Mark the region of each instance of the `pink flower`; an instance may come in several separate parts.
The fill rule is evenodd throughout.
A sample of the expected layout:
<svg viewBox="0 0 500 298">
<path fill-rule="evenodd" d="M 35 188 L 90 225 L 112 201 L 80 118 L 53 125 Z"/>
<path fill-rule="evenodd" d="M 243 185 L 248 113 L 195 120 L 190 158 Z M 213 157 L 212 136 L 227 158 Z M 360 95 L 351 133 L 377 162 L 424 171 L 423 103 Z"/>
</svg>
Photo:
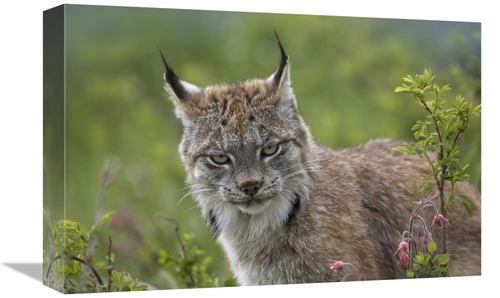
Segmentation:
<svg viewBox="0 0 500 298">
<path fill-rule="evenodd" d="M 395 255 L 399 252 L 400 254 L 404 253 L 408 254 L 409 252 L 409 245 L 406 241 L 402 241 L 399 245 L 399 246 L 395 254 L 393 255 Z"/>
<path fill-rule="evenodd" d="M 400 256 L 399 264 L 406 265 L 407 267 L 410 263 L 410 258 L 408 254 L 406 253 L 401 253 Z"/>
<path fill-rule="evenodd" d="M 433 241 L 432 236 L 432 234 L 427 230 L 422 236 L 422 243 L 423 247 L 427 252 L 428 250 L 428 245 Z"/>
<path fill-rule="evenodd" d="M 366 280 L 366 279 L 360 267 L 352 263 L 339 261 L 335 261 L 330 261 L 330 268 L 334 271 L 335 271 L 334 275 L 338 275 L 343 269 L 345 273 L 341 281 L 347 281 L 349 277 L 350 278 L 356 276 L 356 280 Z"/>
<path fill-rule="evenodd" d="M 344 267 L 344 263 L 341 261 L 332 261 L 330 264 L 330 268 L 333 270 L 339 271 L 343 269 Z"/>
<path fill-rule="evenodd" d="M 447 222 L 449 224 L 448 218 L 447 220 L 442 214 L 437 214 L 434 218 L 431 226 L 435 225 L 439 227 L 439 228 L 443 228 L 445 222 Z"/>
</svg>

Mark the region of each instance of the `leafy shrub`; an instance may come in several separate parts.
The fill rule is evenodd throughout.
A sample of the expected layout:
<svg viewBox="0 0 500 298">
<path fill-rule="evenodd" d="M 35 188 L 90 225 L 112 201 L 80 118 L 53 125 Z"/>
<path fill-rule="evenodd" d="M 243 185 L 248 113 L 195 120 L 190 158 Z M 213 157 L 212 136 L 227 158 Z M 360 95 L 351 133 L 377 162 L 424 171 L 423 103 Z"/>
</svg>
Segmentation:
<svg viewBox="0 0 500 298">
<path fill-rule="evenodd" d="M 470 177 L 467 172 L 469 165 L 462 165 L 458 144 L 468 127 L 473 116 L 479 117 L 481 110 L 481 105 L 474 105 L 465 101 L 461 95 L 457 96 L 452 107 L 446 107 L 443 97 L 451 89 L 448 84 L 442 87 L 431 83 L 435 77 L 430 70 L 424 70 L 423 74 L 413 77 L 409 75 L 403 78 L 404 82 L 401 86 L 396 87 L 395 92 L 411 94 L 416 103 L 424 109 L 427 114 L 424 120 L 418 120 L 412 128 L 416 142 L 413 146 L 408 144 L 394 148 L 394 150 L 412 155 L 417 155 L 428 163 L 432 170 L 432 177 L 422 180 L 415 197 L 428 197 L 421 201 L 413 203 L 413 208 L 408 229 L 402 233 L 402 241 L 395 253 L 399 253 L 400 263 L 408 267 L 407 276 L 411 278 L 416 277 L 449 276 L 448 263 L 450 259 L 446 243 L 446 226 L 448 221 L 445 216 L 449 204 L 456 202 L 462 206 L 471 217 L 474 204 L 468 197 L 461 195 L 455 196 L 454 192 L 457 182 L 466 180 Z M 442 229 L 442 250 L 445 254 L 436 254 L 436 244 L 433 240 L 425 222 L 419 214 L 421 210 L 428 207 L 433 208 L 436 214 L 432 224 Z M 422 242 L 414 235 L 414 226 L 418 222 L 423 228 Z M 451 186 L 450 191 L 446 194 L 443 187 L 448 180 Z M 438 205 L 433 202 L 434 197 L 438 197 Z M 437 158 L 431 157 L 430 153 L 435 153 Z M 432 91 L 433 97 L 427 95 Z"/>
<path fill-rule="evenodd" d="M 413 77 L 409 75 L 403 78 L 405 83 L 395 89 L 395 93 L 410 93 L 417 104 L 421 106 L 427 113 L 425 120 L 418 120 L 411 129 L 417 142 L 413 145 L 407 144 L 393 148 L 393 150 L 411 155 L 417 155 L 428 163 L 432 170 L 432 177 L 424 178 L 416 189 L 415 198 L 426 198 L 417 202 L 412 202 L 413 208 L 410 218 L 408 228 L 401 235 L 401 241 L 395 253 L 399 258 L 399 263 L 407 267 L 407 278 L 450 276 L 448 265 L 451 257 L 446 246 L 446 211 L 450 203 L 456 202 L 462 206 L 471 217 L 474 204 L 467 196 L 453 194 L 458 181 L 463 181 L 469 178 L 467 171 L 469 164 L 462 165 L 458 144 L 468 127 L 473 116 L 479 117 L 481 112 L 481 105 L 474 105 L 465 101 L 461 95 L 457 96 L 452 107 L 446 107 L 446 102 L 442 99 L 450 89 L 449 85 L 440 86 L 436 84 L 431 84 L 435 77 L 430 70 L 425 69 L 423 74 Z M 428 225 L 420 214 L 426 208 L 434 208 L 435 214 L 431 226 L 436 226 L 442 230 L 442 254 L 437 254 L 437 246 L 429 230 Z M 343 282 L 347 277 L 355 275 L 357 280 L 363 280 L 363 275 L 361 269 L 358 265 L 336 261 L 332 261 L 330 266 L 336 275 L 343 270 L 344 275 Z M 447 195 L 444 191 L 444 185 L 447 180 L 451 184 L 451 189 Z M 415 227 L 418 223 L 422 226 L 423 234 L 419 237 Z M 346 263 L 356 270 L 345 272 Z M 430 99 L 427 95 L 432 90 L 433 95 Z M 438 203 L 433 202 L 438 196 Z M 430 154 L 436 154 L 436 159 Z"/>
<path fill-rule="evenodd" d="M 97 231 L 101 229 L 103 225 L 111 219 L 114 213 L 113 211 L 106 214 L 88 231 L 82 229 L 79 223 L 69 220 L 62 220 L 58 221 L 54 228 L 50 227 L 51 231 L 51 246 L 50 257 L 45 261 L 49 264 L 44 279 L 44 284 L 54 289 L 64 293 L 84 293 L 97 292 L 136 291 L 145 290 L 147 286 L 139 284 L 138 280 L 134 279 L 127 272 L 120 272 L 113 270 L 113 266 L 115 257 L 111 250 L 112 241 L 110 236 L 109 241 L 108 252 L 106 256 L 107 262 L 95 260 L 87 251 L 90 241 Z M 101 274 L 104 269 L 108 275 L 107 284 L 103 279 Z"/>
<path fill-rule="evenodd" d="M 217 276 L 215 272 L 210 271 L 210 266 L 213 261 L 212 257 L 204 255 L 206 253 L 191 242 L 194 238 L 194 234 L 184 234 L 181 236 L 178 223 L 175 219 L 169 218 L 164 218 L 175 223 L 174 229 L 176 233 L 179 246 L 179 256 L 175 257 L 171 251 L 165 250 L 160 250 L 160 259 L 157 261 L 167 269 L 173 272 L 179 281 L 187 288 L 201 288 L 227 286 L 237 286 L 236 282 L 234 278 L 228 278 L 224 280 Z"/>
</svg>

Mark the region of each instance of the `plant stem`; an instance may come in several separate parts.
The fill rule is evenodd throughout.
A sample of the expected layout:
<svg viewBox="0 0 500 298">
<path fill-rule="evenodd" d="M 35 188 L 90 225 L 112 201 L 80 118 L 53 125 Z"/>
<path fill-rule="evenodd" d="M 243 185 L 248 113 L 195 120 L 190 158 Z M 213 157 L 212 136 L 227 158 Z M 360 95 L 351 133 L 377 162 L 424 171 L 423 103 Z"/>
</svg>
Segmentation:
<svg viewBox="0 0 500 298">
<path fill-rule="evenodd" d="M 440 149 L 438 153 L 441 160 L 444 156 L 444 150 L 442 137 L 441 132 L 438 125 L 438 121 L 432 113 L 432 112 L 428 106 L 423 99 L 423 97 L 419 97 L 419 100 L 426 111 L 428 112 L 432 119 L 434 128 L 435 129 L 438 136 L 439 141 L 440 145 Z"/>
<path fill-rule="evenodd" d="M 85 265 L 92 273 L 99 284 L 100 286 L 104 287 L 104 284 L 100 276 L 97 271 L 91 264 L 91 263 L 85 260 L 79 258 L 75 256 L 71 256 L 70 259 L 73 260 L 77 261 Z"/>
<path fill-rule="evenodd" d="M 430 115 L 433 121 L 433 125 L 438 137 L 440 145 L 439 144 L 440 149 L 438 153 L 438 157 L 439 161 L 443 160 L 445 154 L 444 149 L 444 145 L 440 130 L 439 128 L 438 121 L 430 109 L 422 98 L 418 100 L 420 100 L 423 107 Z M 444 195 L 444 180 L 443 176 L 447 173 L 447 165 L 443 165 L 442 167 L 440 180 L 436 181 L 438 185 L 440 202 L 440 210 L 442 215 L 446 217 L 446 205 Z M 446 223 L 444 223 L 442 230 L 442 241 L 443 251 L 446 252 L 447 250 L 447 242 Z M 457 142 L 459 138 L 458 134 L 455 140 Z M 448 154 L 449 157 L 449 151 Z"/>
<path fill-rule="evenodd" d="M 440 212 L 442 216 L 446 217 L 446 207 L 444 195 L 444 179 L 441 175 L 441 182 L 439 187 L 440 203 Z M 447 241 L 446 237 L 447 235 L 446 222 L 443 222 L 442 233 L 442 244 L 443 252 L 447 252 Z M 446 172 L 446 167 L 443 167 L 442 174 L 443 176 Z"/>
<path fill-rule="evenodd" d="M 176 234 L 177 239 L 178 239 L 180 255 L 181 255 L 181 258 L 185 259 L 185 248 L 182 241 L 179 231 L 179 225 L 177 220 L 176 219 L 164 216 L 162 216 L 165 220 L 169 221 L 174 222 L 174 230 Z"/>
<path fill-rule="evenodd" d="M 112 241 L 111 236 L 109 236 L 109 242 L 107 256 L 108 254 L 108 282 L 107 291 L 109 292 L 111 291 L 112 277 L 111 279 L 113 265 L 111 257 L 111 253 Z"/>
<path fill-rule="evenodd" d="M 81 263 L 85 265 L 92 273 L 99 284 L 99 285 L 104 287 L 103 281 L 102 280 L 96 269 L 93 267 L 91 263 L 75 256 L 71 256 L 69 259 L 80 262 Z M 45 278 L 46 282 L 48 279 L 53 265 L 57 260 L 61 259 L 61 255 L 58 255 L 52 259 L 47 270 Z"/>
<path fill-rule="evenodd" d="M 179 247 L 180 255 L 182 259 L 186 259 L 186 256 L 185 247 L 182 241 L 179 230 L 179 225 L 177 220 L 173 218 L 162 216 L 166 220 L 174 222 L 174 230 L 176 234 L 179 243 Z M 196 282 L 192 274 L 192 270 L 188 270 L 188 277 L 183 276 L 184 281 L 188 288 L 195 287 L 193 286 L 199 287 Z"/>
<path fill-rule="evenodd" d="M 51 269 L 55 261 L 56 261 L 62 257 L 59 255 L 53 258 L 52 259 L 47 269 L 46 275 L 45 278 L 46 282 L 48 280 Z"/>
</svg>

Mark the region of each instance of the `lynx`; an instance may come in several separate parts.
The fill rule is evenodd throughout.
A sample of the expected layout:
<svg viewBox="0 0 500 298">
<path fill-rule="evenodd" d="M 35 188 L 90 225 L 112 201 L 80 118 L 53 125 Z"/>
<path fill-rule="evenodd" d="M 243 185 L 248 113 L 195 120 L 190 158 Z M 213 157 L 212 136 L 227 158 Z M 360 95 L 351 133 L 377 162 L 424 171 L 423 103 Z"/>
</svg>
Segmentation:
<svg viewBox="0 0 500 298">
<path fill-rule="evenodd" d="M 291 86 L 289 58 L 278 37 L 281 59 L 278 69 L 267 79 L 255 79 L 236 84 L 215 85 L 202 88 L 179 79 L 160 52 L 166 71 L 164 75 L 165 88 L 173 100 L 176 116 L 182 121 L 183 135 L 179 150 L 187 174 L 187 180 L 197 205 L 224 251 L 231 268 L 240 285 L 334 282 L 342 278 L 330 268 L 330 260 L 340 260 L 358 265 L 367 280 L 405 278 L 405 270 L 395 253 L 408 222 L 412 207 L 408 201 L 414 198 L 416 185 L 431 174 L 429 166 L 419 158 L 391 150 L 400 143 L 384 139 L 371 141 L 360 147 L 336 151 L 318 144 L 313 138 L 302 118 Z M 450 270 L 453 276 L 481 274 L 480 192 L 468 183 L 462 182 L 456 187 L 456 193 L 466 195 L 475 202 L 472 218 L 457 204 L 450 205 L 447 215 L 450 225 L 448 229 L 448 248 L 452 255 Z M 440 232 L 436 232 L 432 234 L 438 244 Z"/>
</svg>

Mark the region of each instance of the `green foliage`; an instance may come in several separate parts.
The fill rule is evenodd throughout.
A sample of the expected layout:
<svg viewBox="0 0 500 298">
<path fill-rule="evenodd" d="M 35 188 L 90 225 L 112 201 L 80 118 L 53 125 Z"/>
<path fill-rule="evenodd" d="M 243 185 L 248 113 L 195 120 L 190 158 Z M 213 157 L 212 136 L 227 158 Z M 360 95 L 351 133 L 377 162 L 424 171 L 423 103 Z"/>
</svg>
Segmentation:
<svg viewBox="0 0 500 298">
<path fill-rule="evenodd" d="M 453 195 L 449 197 L 449 202 L 452 203 L 456 201 L 457 201 L 458 204 L 466 210 L 469 216 L 472 216 L 472 210 L 474 206 L 474 204 L 467 196 L 461 195 L 459 195 L 455 196 Z"/>
<path fill-rule="evenodd" d="M 455 200 L 453 193 L 457 182 L 466 180 L 470 177 L 467 172 L 469 165 L 462 165 L 458 144 L 468 127 L 473 116 L 479 117 L 481 112 L 481 104 L 474 105 L 465 101 L 461 95 L 457 96 L 452 107 L 447 107 L 443 98 L 451 88 L 447 84 L 442 87 L 436 84 L 431 84 L 435 77 L 430 70 L 425 69 L 423 75 L 416 75 L 414 79 L 409 75 L 403 79 L 406 84 L 396 87 L 395 92 L 400 93 L 410 93 L 417 104 L 421 106 L 427 113 L 425 120 L 418 120 L 412 128 L 416 142 L 412 147 L 408 144 L 394 148 L 394 150 L 412 155 L 417 155 L 426 161 L 431 167 L 433 180 L 440 193 L 441 212 L 445 215 L 448 204 Z M 464 196 L 459 196 L 459 203 L 471 214 L 470 210 L 473 206 L 473 202 Z M 445 181 L 449 181 L 451 185 L 451 191 L 445 198 L 444 189 Z M 437 153 L 436 158 L 428 152 Z M 433 96 L 426 96 L 431 92 Z"/>
<path fill-rule="evenodd" d="M 453 195 L 457 182 L 466 180 L 470 177 L 467 172 L 469 165 L 462 165 L 458 143 L 463 138 L 464 132 L 468 129 L 473 116 L 479 117 L 481 112 L 481 106 L 466 102 L 462 96 L 458 95 L 450 108 L 443 99 L 451 89 L 448 84 L 441 86 L 431 83 L 435 77 L 430 70 L 425 69 L 423 74 L 413 77 L 409 75 L 403 78 L 404 83 L 395 89 L 395 93 L 410 93 L 414 101 L 426 111 L 426 117 L 422 120 L 418 120 L 411 129 L 417 142 L 413 145 L 406 144 L 395 148 L 392 150 L 412 155 L 417 155 L 428 163 L 432 171 L 432 177 L 425 178 L 418 187 L 415 196 L 419 198 L 427 196 L 427 198 L 414 204 L 414 209 L 411 216 L 409 230 L 403 233 L 403 242 L 408 243 L 410 248 L 408 252 L 400 252 L 400 254 L 415 253 L 412 262 L 407 262 L 406 254 L 404 260 L 409 267 L 407 271 L 407 277 L 412 278 L 420 277 L 449 276 L 448 263 L 451 257 L 447 250 L 446 217 L 446 211 L 449 204 L 455 201 L 467 211 L 468 215 L 472 217 L 473 201 L 463 195 Z M 424 207 L 433 207 L 437 213 L 432 223 L 442 228 L 442 250 L 446 253 L 433 255 L 436 251 L 436 243 L 432 239 L 425 222 L 419 213 Z M 424 240 L 423 247 L 417 248 L 413 224 L 414 219 L 421 223 L 424 230 Z M 439 198 L 439 212 L 434 202 L 432 193 L 436 193 Z M 445 193 L 444 188 L 445 183 L 450 183 L 450 192 Z"/>
<path fill-rule="evenodd" d="M 408 278 L 436 277 L 450 276 L 449 269 L 447 265 L 450 260 L 451 256 L 450 254 L 435 254 L 436 250 L 436 243 L 432 240 L 429 245 L 426 253 L 419 251 L 417 255 L 413 259 L 411 266 L 406 272 Z"/>
<path fill-rule="evenodd" d="M 128 272 L 123 272 L 113 271 L 111 277 L 112 282 L 111 287 L 111 291 L 115 292 L 128 291 L 139 291 L 146 290 L 148 286 L 144 285 L 139 285 L 139 283 L 137 279 L 133 279 Z"/>
<path fill-rule="evenodd" d="M 54 229 L 52 238 L 54 242 L 55 254 L 61 256 L 81 256 L 85 249 L 89 240 L 88 234 L 82 231 L 79 224 L 75 222 L 68 220 L 60 220 L 56 225 L 55 229 Z"/>
<path fill-rule="evenodd" d="M 53 245 L 50 253 L 50 257 L 46 255 L 46 263 L 49 263 L 45 275 L 44 284 L 54 289 L 64 293 L 81 293 L 115 291 L 136 291 L 145 290 L 148 286 L 141 285 L 126 272 L 118 272 L 113 270 L 114 256 L 111 252 L 111 237 L 106 258 L 108 262 L 108 266 L 103 262 L 99 262 L 87 253 L 89 242 L 94 233 L 101 229 L 102 225 L 111 220 L 114 212 L 109 212 L 100 219 L 87 231 L 83 230 L 79 223 L 69 220 L 62 220 L 58 221 L 53 229 L 51 228 L 51 237 Z M 106 269 L 108 276 L 108 284 L 106 286 L 98 270 Z"/>
<path fill-rule="evenodd" d="M 176 226 L 175 229 L 179 243 L 179 256 L 175 257 L 171 251 L 160 249 L 158 262 L 167 269 L 173 272 L 174 276 L 187 288 L 202 288 L 228 286 L 236 286 L 236 280 L 232 278 L 223 279 L 217 276 L 212 270 L 213 257 L 206 256 L 205 252 L 193 244 L 194 234 L 184 234 L 180 236 L 176 220 L 168 219 L 176 222 Z"/>
</svg>

